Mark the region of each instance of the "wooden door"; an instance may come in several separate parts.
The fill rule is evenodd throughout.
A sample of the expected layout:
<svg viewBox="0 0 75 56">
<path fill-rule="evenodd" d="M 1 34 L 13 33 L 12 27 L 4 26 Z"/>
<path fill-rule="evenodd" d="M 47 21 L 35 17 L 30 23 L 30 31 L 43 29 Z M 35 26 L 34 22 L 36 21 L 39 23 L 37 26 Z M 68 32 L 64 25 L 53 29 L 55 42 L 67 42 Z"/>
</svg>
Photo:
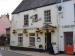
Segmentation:
<svg viewBox="0 0 75 56">
<path fill-rule="evenodd" d="M 65 53 L 69 54 L 73 54 L 73 32 L 64 32 L 64 45 Z"/>
</svg>

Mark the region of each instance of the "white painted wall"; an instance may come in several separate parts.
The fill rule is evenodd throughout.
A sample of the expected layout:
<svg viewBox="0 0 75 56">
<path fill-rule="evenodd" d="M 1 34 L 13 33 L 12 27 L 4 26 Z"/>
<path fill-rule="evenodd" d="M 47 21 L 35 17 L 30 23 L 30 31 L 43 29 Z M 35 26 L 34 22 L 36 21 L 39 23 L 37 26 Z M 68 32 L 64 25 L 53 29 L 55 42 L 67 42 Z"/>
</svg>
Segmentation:
<svg viewBox="0 0 75 56">
<path fill-rule="evenodd" d="M 74 35 L 75 31 L 75 27 L 67 28 L 63 28 L 63 26 L 71 25 L 75 25 L 74 20 L 74 2 L 72 1 L 68 1 L 70 2 L 65 2 L 62 4 L 63 8 L 63 18 L 60 18 L 59 31 L 59 51 L 64 51 L 64 32 L 73 32 L 73 44 L 75 40 L 74 41 L 75 37 Z M 74 50 L 75 48 L 75 43 L 74 45 Z M 74 51 L 75 53 L 75 50 Z"/>
<path fill-rule="evenodd" d="M 29 24 L 28 28 L 32 28 L 32 29 L 40 27 L 38 28 L 41 28 L 44 24 L 44 12 L 45 10 L 49 10 L 50 8 L 51 12 L 51 25 L 55 26 L 58 28 L 54 31 L 56 32 L 52 34 L 52 42 L 55 42 L 56 44 L 57 45 L 53 46 L 55 50 L 56 53 L 58 51 L 56 50 L 63 51 L 64 51 L 64 37 L 63 32 L 70 31 L 74 31 L 75 34 L 75 28 L 62 28 L 62 26 L 69 25 L 74 25 L 75 24 L 74 21 L 74 2 L 72 1 L 67 1 L 69 2 L 65 2 L 53 5 L 43 7 L 35 9 L 36 10 L 31 10 L 19 13 L 20 14 L 13 14 L 12 17 L 13 17 L 12 22 L 12 27 L 11 29 L 15 28 L 13 29 L 23 29 L 24 28 L 23 25 L 24 21 L 24 17 L 25 13 L 27 15 L 29 15 Z M 35 43 L 37 45 L 35 45 L 37 49 L 39 44 L 43 44 L 43 50 L 45 47 L 45 38 L 44 33 L 41 37 L 41 35 L 39 35 L 41 38 L 41 42 L 37 42 L 37 39 Z M 59 18 L 58 11 L 57 10 L 57 6 L 60 5 L 63 7 L 63 18 Z M 29 45 L 29 37 L 25 37 L 25 35 L 22 36 L 24 36 L 23 39 L 23 45 L 24 47 L 28 47 Z M 38 14 L 38 19 L 42 19 L 40 21 L 32 23 L 32 19 L 30 17 L 35 14 Z M 15 36 L 13 36 L 12 32 L 11 35 L 11 41 L 16 41 L 15 43 L 11 44 L 11 45 L 15 46 L 14 45 L 16 46 L 17 44 L 17 40 L 16 42 L 17 39 L 17 37 Z M 73 39 L 74 39 L 73 43 L 74 41 L 74 53 L 75 51 L 75 35 Z M 61 21 L 58 21 L 59 20 Z M 35 33 L 35 30 L 34 31 Z"/>
<path fill-rule="evenodd" d="M 12 22 L 13 26 L 15 26 L 17 28 L 23 28 L 24 19 L 24 15 L 29 15 L 29 26 L 31 29 L 31 27 L 35 28 L 38 27 L 42 27 L 44 22 L 44 11 L 47 10 L 51 10 L 51 23 L 53 24 L 50 24 L 56 26 L 57 24 L 55 23 L 57 23 L 56 19 L 57 21 L 57 15 L 56 11 L 57 13 L 56 5 L 51 5 L 53 6 L 48 6 L 40 8 L 33 10 L 31 10 L 23 12 L 17 14 L 13 14 L 12 17 L 13 19 L 12 20 L 13 24 Z M 37 14 L 38 14 L 38 19 L 40 19 L 40 21 L 36 22 L 32 23 L 32 21 L 32 19 L 30 17 L 36 14 Z M 32 24 L 31 26 L 31 22 Z"/>
<path fill-rule="evenodd" d="M 29 24 L 28 28 L 33 28 L 31 29 L 35 28 L 39 28 L 43 27 L 45 22 L 44 21 L 44 11 L 47 10 L 51 10 L 51 25 L 56 26 L 57 26 L 57 8 L 56 10 L 57 6 L 55 5 L 51 5 L 53 6 L 48 6 L 40 8 L 34 9 L 36 10 L 31 10 L 23 12 L 17 14 L 13 14 L 12 17 L 13 18 L 12 21 L 12 29 L 11 27 L 12 30 L 15 29 L 18 31 L 16 32 L 20 31 L 16 29 L 23 29 L 26 27 L 23 27 L 24 21 L 24 15 L 29 15 Z M 41 42 L 37 42 L 37 39 L 35 43 L 36 44 L 36 48 L 38 48 L 40 43 L 41 44 L 43 45 L 43 49 L 45 49 L 45 38 L 44 33 L 43 35 L 39 35 L 40 38 L 41 36 Z M 24 34 L 23 41 L 23 45 L 24 47 L 28 47 L 29 45 L 29 37 L 25 37 L 25 36 Z M 38 19 L 40 19 L 40 21 L 32 23 L 31 15 L 32 16 L 36 14 L 38 14 Z M 17 40 L 17 37 L 15 36 L 13 36 L 12 32 L 11 35 L 11 39 L 15 41 L 16 40 Z M 17 41 L 13 44 L 15 45 L 16 42 L 17 45 Z M 14 37 L 15 39 L 13 39 Z M 54 39 L 53 41 L 55 41 Z M 31 24 L 32 24 L 32 25 L 31 26 Z M 35 31 L 35 30 L 34 29 L 34 31 Z M 35 38 L 36 38 L 36 37 L 35 36 Z"/>
</svg>

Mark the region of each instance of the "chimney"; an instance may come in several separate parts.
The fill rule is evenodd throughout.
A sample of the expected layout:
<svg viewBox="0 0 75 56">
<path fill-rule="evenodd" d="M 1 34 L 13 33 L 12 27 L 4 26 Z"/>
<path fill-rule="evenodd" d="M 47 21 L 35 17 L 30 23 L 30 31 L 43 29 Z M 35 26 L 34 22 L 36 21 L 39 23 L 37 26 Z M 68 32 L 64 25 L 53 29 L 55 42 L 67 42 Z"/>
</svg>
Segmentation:
<svg viewBox="0 0 75 56">
<path fill-rule="evenodd" d="M 7 12 L 7 15 L 6 15 L 9 20 L 9 14 Z"/>
</svg>

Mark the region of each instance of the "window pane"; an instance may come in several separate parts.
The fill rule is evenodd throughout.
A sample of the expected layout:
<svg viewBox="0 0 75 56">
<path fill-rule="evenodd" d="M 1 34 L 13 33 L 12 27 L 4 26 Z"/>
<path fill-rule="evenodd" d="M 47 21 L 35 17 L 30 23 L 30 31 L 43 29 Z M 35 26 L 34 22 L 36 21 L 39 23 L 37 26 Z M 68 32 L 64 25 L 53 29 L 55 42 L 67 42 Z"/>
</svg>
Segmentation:
<svg viewBox="0 0 75 56">
<path fill-rule="evenodd" d="M 23 45 L 23 35 L 24 34 L 20 33 L 18 35 L 18 45 L 21 46 Z"/>
<path fill-rule="evenodd" d="M 46 10 L 48 11 L 44 11 L 44 14 L 45 22 L 51 22 L 51 14 L 50 10 Z"/>
<path fill-rule="evenodd" d="M 34 37 L 30 37 L 30 46 L 35 46 L 35 38 Z"/>
<path fill-rule="evenodd" d="M 29 21 L 28 23 L 28 15 L 24 15 L 24 25 L 28 25 Z"/>
</svg>

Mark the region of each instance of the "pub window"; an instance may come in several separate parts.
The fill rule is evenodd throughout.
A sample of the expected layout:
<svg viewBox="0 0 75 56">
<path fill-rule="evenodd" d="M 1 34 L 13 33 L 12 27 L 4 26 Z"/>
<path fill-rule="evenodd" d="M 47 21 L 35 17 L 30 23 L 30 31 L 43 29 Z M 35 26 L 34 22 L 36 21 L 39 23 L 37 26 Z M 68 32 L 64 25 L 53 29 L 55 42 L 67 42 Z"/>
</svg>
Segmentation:
<svg viewBox="0 0 75 56">
<path fill-rule="evenodd" d="M 44 10 L 44 16 L 45 22 L 51 22 L 51 11 L 50 10 L 46 10 L 45 12 Z"/>
<path fill-rule="evenodd" d="M 35 33 L 31 33 L 29 34 L 30 38 L 29 36 L 30 46 L 35 46 Z"/>
<path fill-rule="evenodd" d="M 28 26 L 29 21 L 28 20 L 28 15 L 24 15 L 24 26 Z"/>
<path fill-rule="evenodd" d="M 22 46 L 23 44 L 23 35 L 24 34 L 20 33 L 18 35 L 18 46 Z"/>
</svg>

